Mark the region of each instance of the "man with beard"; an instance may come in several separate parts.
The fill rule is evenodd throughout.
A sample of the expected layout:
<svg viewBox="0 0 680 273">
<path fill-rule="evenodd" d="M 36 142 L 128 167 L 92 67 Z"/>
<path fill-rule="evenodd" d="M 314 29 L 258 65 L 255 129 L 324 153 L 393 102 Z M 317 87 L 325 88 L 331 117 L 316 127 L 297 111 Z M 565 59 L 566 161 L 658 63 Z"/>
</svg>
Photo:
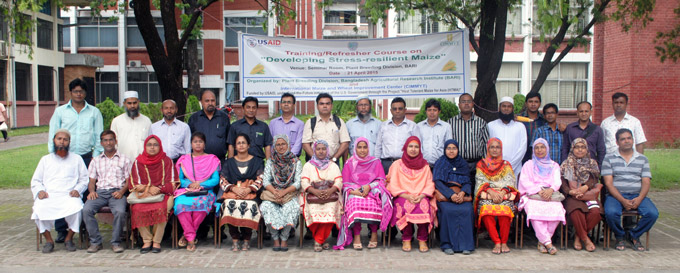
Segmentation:
<svg viewBox="0 0 680 273">
<path fill-rule="evenodd" d="M 561 155 L 561 159 L 564 160 L 567 158 L 572 145 L 572 141 L 578 138 L 583 138 L 587 141 L 589 153 L 591 158 L 596 160 L 599 167 L 602 167 L 602 163 L 606 154 L 606 151 L 604 137 L 604 132 L 601 127 L 594 124 L 590 120 L 593 105 L 586 101 L 583 101 L 577 104 L 577 113 L 578 121 L 568 124 L 563 135 L 563 141 Z"/>
<path fill-rule="evenodd" d="M 346 125 L 351 139 L 350 143 L 349 152 L 353 154 L 355 141 L 360 137 L 366 137 L 370 143 L 369 148 L 370 156 L 374 156 L 375 152 L 375 146 L 380 128 L 381 121 L 371 116 L 372 103 L 367 95 L 359 95 L 356 100 L 356 108 L 357 116 L 349 120 Z"/>
<path fill-rule="evenodd" d="M 55 243 L 51 236 L 50 231 L 53 227 L 56 219 L 64 218 L 68 225 L 69 230 L 65 238 L 65 246 L 68 251 L 75 251 L 76 247 L 72 240 L 74 233 L 78 231 L 81 223 L 81 211 L 83 207 L 81 196 L 88 184 L 88 174 L 87 169 L 80 156 L 74 153 L 69 153 L 70 135 L 69 131 L 65 129 L 60 129 L 55 132 L 52 142 L 53 149 L 51 153 L 42 157 L 31 180 L 31 189 L 34 200 L 33 211 L 31 218 L 35 221 L 39 231 L 45 238 L 46 242 L 42 249 L 42 253 L 49 253 L 53 251 Z"/>
<path fill-rule="evenodd" d="M 471 180 L 475 181 L 476 168 L 477 162 L 483 158 L 486 154 L 486 145 L 489 138 L 489 134 L 487 124 L 483 119 L 475 115 L 473 111 L 474 105 L 473 96 L 468 93 L 464 93 L 459 98 L 458 106 L 460 110 L 460 114 L 450 119 L 449 122 L 452 127 L 452 131 L 453 139 L 457 140 L 460 144 L 459 153 L 466 160 L 471 171 Z"/>
<path fill-rule="evenodd" d="M 126 112 L 113 119 L 110 128 L 117 135 L 118 141 L 118 150 L 127 157 L 133 160 L 144 151 L 144 142 L 148 135 L 151 126 L 151 122 L 149 118 L 139 113 L 139 106 L 138 91 L 126 91 L 124 95 L 124 104 Z"/>
<path fill-rule="evenodd" d="M 270 121 L 269 126 L 270 132 L 272 136 L 283 134 L 287 135 L 290 142 L 290 151 L 299 157 L 302 149 L 302 136 L 304 128 L 304 122 L 294 116 L 295 110 L 296 99 L 294 95 L 290 93 L 284 93 L 281 97 L 280 102 L 281 116 L 275 118 Z M 273 152 L 269 153 L 273 155 Z"/>
<path fill-rule="evenodd" d="M 522 167 L 522 160 L 525 154 L 527 147 L 527 136 L 525 127 L 520 123 L 514 120 L 513 106 L 514 102 L 512 98 L 508 97 L 503 97 L 499 105 L 499 119 L 493 121 L 487 124 L 490 138 L 499 138 L 502 142 L 502 151 L 503 159 L 509 162 L 512 166 L 515 176 L 518 177 Z"/>
<path fill-rule="evenodd" d="M 200 94 L 199 99 L 203 110 L 192 114 L 188 122 L 191 132 L 201 132 L 206 136 L 205 153 L 214 154 L 223 164 L 228 150 L 227 141 L 226 141 L 230 126 L 230 122 L 226 113 L 216 110 L 216 97 L 214 92 L 210 90 L 205 90 Z"/>
<path fill-rule="evenodd" d="M 162 104 L 162 109 L 163 119 L 152 124 L 148 135 L 156 135 L 161 139 L 164 151 L 175 163 L 180 156 L 191 152 L 191 144 L 190 140 L 191 132 L 189 126 L 176 118 L 177 108 L 175 100 L 165 100 Z"/>
</svg>

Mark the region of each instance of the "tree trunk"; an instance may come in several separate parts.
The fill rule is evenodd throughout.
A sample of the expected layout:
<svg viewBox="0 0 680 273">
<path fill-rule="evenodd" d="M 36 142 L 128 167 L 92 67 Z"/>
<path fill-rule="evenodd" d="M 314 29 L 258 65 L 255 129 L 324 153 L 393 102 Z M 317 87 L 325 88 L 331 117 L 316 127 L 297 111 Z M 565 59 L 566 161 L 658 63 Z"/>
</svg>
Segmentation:
<svg viewBox="0 0 680 273">
<path fill-rule="evenodd" d="M 477 79 L 478 85 L 474 95 L 475 107 L 475 114 L 481 117 L 488 122 L 497 118 L 498 101 L 497 96 L 495 82 L 501 67 L 504 52 L 505 42 L 505 34 L 507 19 L 508 5 L 507 1 L 501 0 L 487 0 L 482 2 L 481 11 L 479 46 L 477 65 Z"/>
<path fill-rule="evenodd" d="M 201 90 L 200 83 L 200 78 L 198 56 L 198 41 L 191 39 L 187 41 L 187 45 L 185 57 L 185 61 L 188 79 L 187 87 L 188 86 L 187 92 L 188 96 L 192 94 L 198 96 Z"/>
</svg>

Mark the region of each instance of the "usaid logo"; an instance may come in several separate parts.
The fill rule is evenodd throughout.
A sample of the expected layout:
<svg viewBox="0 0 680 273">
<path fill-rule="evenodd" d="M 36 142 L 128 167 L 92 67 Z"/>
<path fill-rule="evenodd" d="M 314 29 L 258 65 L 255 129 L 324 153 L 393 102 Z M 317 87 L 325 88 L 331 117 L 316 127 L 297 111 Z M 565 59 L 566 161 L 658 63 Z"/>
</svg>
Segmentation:
<svg viewBox="0 0 680 273">
<path fill-rule="evenodd" d="M 282 45 L 281 40 L 273 40 L 257 39 L 251 38 L 247 40 L 248 45 L 251 47 L 255 47 L 259 45 L 262 46 L 278 46 Z"/>
<path fill-rule="evenodd" d="M 248 46 L 252 47 L 256 47 L 257 45 L 257 40 L 252 38 L 248 39 L 247 38 L 247 42 Z"/>
</svg>

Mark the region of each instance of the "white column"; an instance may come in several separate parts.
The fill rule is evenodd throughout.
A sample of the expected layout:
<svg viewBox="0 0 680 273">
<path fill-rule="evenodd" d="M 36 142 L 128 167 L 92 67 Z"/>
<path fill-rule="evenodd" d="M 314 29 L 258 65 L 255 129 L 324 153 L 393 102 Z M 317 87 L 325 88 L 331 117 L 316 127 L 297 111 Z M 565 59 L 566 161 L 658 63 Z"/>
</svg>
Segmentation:
<svg viewBox="0 0 680 273">
<path fill-rule="evenodd" d="M 127 65 L 126 50 L 126 15 L 128 11 L 127 10 L 118 15 L 118 73 L 119 81 L 118 79 L 119 87 L 119 102 L 122 106 L 123 102 L 124 93 L 127 89 L 127 80 L 126 69 Z M 119 4 L 126 5 L 125 0 L 119 0 Z"/>
<path fill-rule="evenodd" d="M 68 27 L 68 31 L 70 31 L 70 50 L 71 54 L 77 54 L 78 50 L 78 26 Z M 72 25 L 76 25 L 77 23 L 77 18 L 78 12 L 76 7 L 75 6 L 70 8 L 70 22 L 68 22 Z"/>
<path fill-rule="evenodd" d="M 533 0 L 525 0 L 522 9 L 522 33 L 524 37 L 523 46 L 523 57 L 522 74 L 521 87 L 520 91 L 526 95 L 530 91 L 532 84 L 532 55 L 533 29 L 532 25 L 533 19 Z"/>
</svg>

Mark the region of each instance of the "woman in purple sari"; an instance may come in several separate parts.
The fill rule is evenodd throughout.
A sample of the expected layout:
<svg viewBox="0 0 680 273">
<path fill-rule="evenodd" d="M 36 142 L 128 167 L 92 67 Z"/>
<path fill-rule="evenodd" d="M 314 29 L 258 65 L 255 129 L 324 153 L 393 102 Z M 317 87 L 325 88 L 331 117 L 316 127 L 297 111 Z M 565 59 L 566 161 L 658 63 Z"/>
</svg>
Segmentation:
<svg viewBox="0 0 680 273">
<path fill-rule="evenodd" d="M 360 251 L 363 247 L 360 238 L 361 224 L 366 222 L 371 232 L 368 248 L 370 249 L 378 247 L 377 234 L 378 225 L 383 232 L 387 229 L 392 213 L 392 204 L 391 195 L 385 187 L 385 174 L 381 163 L 379 159 L 369 155 L 370 143 L 367 138 L 361 137 L 355 141 L 353 156 L 345 164 L 342 172 L 343 182 L 343 195 L 345 202 L 344 213 L 341 220 L 341 227 L 335 249 L 343 249 L 354 241 L 353 248 Z"/>
</svg>

